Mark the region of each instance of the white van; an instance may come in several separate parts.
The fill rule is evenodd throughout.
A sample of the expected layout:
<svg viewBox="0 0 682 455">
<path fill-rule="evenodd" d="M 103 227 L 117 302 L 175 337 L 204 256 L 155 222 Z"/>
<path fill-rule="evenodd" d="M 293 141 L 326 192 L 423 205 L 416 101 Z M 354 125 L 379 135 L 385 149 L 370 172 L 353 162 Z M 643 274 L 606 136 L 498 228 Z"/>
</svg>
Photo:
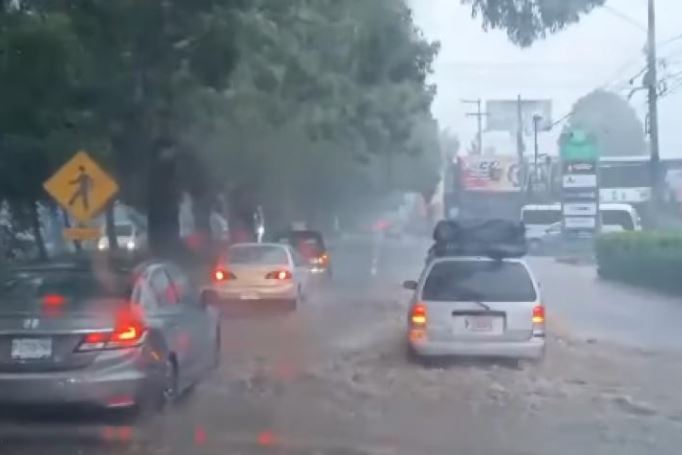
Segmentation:
<svg viewBox="0 0 682 455">
<path fill-rule="evenodd" d="M 561 204 L 557 203 L 555 204 L 539 205 L 527 205 L 522 208 L 521 217 L 526 227 L 526 236 L 529 241 L 533 241 L 540 240 L 546 236 L 548 232 L 556 228 L 562 222 L 562 217 Z M 642 230 L 641 219 L 635 208 L 631 204 L 617 203 L 604 203 L 600 205 L 601 219 L 602 226 L 600 231 L 604 233 L 627 231 L 637 231 Z"/>
</svg>

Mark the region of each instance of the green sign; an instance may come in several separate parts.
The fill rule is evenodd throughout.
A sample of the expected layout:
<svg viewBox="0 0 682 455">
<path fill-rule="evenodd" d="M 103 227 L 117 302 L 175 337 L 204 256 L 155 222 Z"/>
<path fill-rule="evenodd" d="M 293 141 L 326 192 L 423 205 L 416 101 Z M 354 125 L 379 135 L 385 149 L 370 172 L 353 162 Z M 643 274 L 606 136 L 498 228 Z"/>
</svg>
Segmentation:
<svg viewBox="0 0 682 455">
<path fill-rule="evenodd" d="M 599 151 L 593 140 L 582 130 L 573 130 L 568 135 L 567 139 L 562 146 L 560 152 L 562 160 L 567 161 L 597 161 L 599 157 Z"/>
</svg>

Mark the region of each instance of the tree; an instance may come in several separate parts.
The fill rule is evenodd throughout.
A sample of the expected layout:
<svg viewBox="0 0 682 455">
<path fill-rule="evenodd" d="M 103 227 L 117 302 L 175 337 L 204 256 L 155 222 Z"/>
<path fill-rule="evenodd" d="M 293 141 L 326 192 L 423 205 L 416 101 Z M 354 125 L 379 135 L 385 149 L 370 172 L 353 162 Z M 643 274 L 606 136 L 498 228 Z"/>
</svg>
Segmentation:
<svg viewBox="0 0 682 455">
<path fill-rule="evenodd" d="M 568 122 L 564 128 L 564 133 L 574 129 L 580 129 L 591 135 L 593 135 L 603 156 L 641 156 L 647 154 L 647 148 L 643 126 L 635 111 L 627 102 L 617 94 L 603 90 L 595 90 L 577 101 L 574 106 Z M 561 134 L 560 145 L 565 139 L 565 135 Z"/>
<path fill-rule="evenodd" d="M 529 46 L 537 40 L 546 37 L 548 32 L 553 33 L 563 29 L 568 25 L 579 21 L 581 16 L 604 4 L 606 0 L 460 0 L 465 4 L 471 4 L 473 17 L 482 17 L 484 29 L 502 29 L 506 30 L 511 41 L 523 47 Z"/>
<path fill-rule="evenodd" d="M 0 196 L 7 200 L 13 208 L 14 215 L 20 219 L 24 216 L 32 228 L 41 257 L 47 256 L 42 238 L 36 203 L 46 198 L 41 185 L 51 173 L 54 163 L 62 161 L 66 145 L 73 136 L 71 103 L 74 90 L 74 81 L 78 79 L 82 63 L 79 44 L 72 30 L 68 16 L 56 13 L 37 16 L 9 4 L 0 7 L 0 105 Z"/>
</svg>

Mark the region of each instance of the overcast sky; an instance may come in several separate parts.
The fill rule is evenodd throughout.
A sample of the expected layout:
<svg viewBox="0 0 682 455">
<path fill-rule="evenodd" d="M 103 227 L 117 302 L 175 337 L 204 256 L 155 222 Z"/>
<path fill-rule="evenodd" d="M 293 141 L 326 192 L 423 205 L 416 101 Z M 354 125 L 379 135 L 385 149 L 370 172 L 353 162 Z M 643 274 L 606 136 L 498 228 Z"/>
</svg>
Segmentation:
<svg viewBox="0 0 682 455">
<path fill-rule="evenodd" d="M 439 87 L 433 110 L 441 125 L 455 132 L 467 143 L 475 136 L 475 119 L 465 117 L 465 112 L 472 108 L 459 102 L 462 98 L 513 99 L 519 94 L 526 98 L 551 99 L 556 120 L 567 113 L 575 100 L 594 89 L 604 85 L 626 96 L 629 91 L 628 80 L 639 72 L 646 62 L 642 52 L 646 41 L 647 0 L 607 0 L 607 8 L 599 8 L 583 18 L 581 22 L 526 49 L 520 49 L 509 42 L 504 31 L 482 31 L 480 19 L 472 19 L 469 6 L 462 6 L 459 0 L 411 0 L 417 22 L 429 38 L 441 41 L 442 49 L 436 63 L 433 81 Z M 668 75 L 671 93 L 662 98 L 659 109 L 660 117 L 661 153 L 663 157 L 682 157 L 682 39 L 670 40 L 682 36 L 682 0 L 657 0 L 659 57 L 668 64 L 661 77 Z M 631 103 L 643 120 L 646 112 L 644 91 L 633 97 Z M 544 151 L 554 154 L 556 129 L 541 141 Z"/>
</svg>

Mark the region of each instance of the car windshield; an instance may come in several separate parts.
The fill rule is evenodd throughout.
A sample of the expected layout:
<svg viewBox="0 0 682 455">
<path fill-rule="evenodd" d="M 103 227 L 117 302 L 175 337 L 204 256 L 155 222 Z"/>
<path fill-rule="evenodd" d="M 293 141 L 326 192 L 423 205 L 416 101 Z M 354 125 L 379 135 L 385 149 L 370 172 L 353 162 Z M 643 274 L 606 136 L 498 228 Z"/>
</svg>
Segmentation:
<svg viewBox="0 0 682 455">
<path fill-rule="evenodd" d="M 227 254 L 224 259 L 226 263 L 234 265 L 283 265 L 288 264 L 288 257 L 285 249 L 280 246 L 234 246 L 229 249 Z"/>
<path fill-rule="evenodd" d="M 133 235 L 133 230 L 134 232 L 133 226 L 128 224 L 118 224 L 116 225 L 115 226 L 115 230 L 116 236 L 121 237 L 129 237 Z"/>
<path fill-rule="evenodd" d="M 601 211 L 602 219 L 602 223 L 605 225 L 619 226 L 626 230 L 633 230 L 635 226 L 633 220 L 631 213 L 625 210 L 612 210 L 606 209 Z"/>
<path fill-rule="evenodd" d="M 544 210 L 533 210 L 527 209 L 523 211 L 522 220 L 527 225 L 551 225 L 562 220 L 561 209 Z"/>
<path fill-rule="evenodd" d="M 426 279 L 422 292 L 422 299 L 427 301 L 444 302 L 470 301 L 491 302 L 531 302 L 537 299 L 536 292 L 529 273 L 523 265 L 517 262 L 497 261 L 445 261 L 434 264 Z"/>
</svg>

